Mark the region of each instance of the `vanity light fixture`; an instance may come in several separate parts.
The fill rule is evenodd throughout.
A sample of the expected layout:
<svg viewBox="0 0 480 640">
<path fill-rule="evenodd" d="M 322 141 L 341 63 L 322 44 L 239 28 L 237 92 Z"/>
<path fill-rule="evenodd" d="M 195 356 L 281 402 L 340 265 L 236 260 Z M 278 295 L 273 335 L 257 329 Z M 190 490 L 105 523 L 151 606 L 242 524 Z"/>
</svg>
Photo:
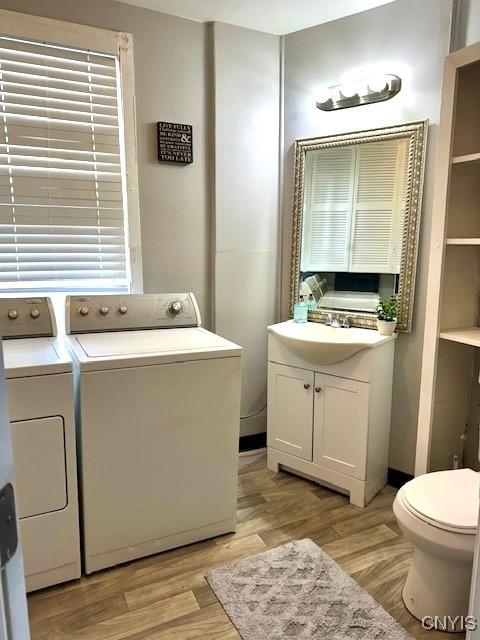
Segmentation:
<svg viewBox="0 0 480 640">
<path fill-rule="evenodd" d="M 353 82 L 347 82 L 327 88 L 322 89 L 316 103 L 317 108 L 326 111 L 330 111 L 388 100 L 395 96 L 400 91 L 402 82 L 400 77 L 390 74 L 379 74 Z"/>
</svg>

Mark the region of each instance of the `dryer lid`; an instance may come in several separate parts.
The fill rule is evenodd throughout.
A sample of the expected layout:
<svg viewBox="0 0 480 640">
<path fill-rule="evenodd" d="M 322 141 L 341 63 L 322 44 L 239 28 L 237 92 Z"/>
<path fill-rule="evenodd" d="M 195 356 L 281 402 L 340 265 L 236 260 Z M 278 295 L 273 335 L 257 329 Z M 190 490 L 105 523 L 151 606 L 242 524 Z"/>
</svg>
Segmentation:
<svg viewBox="0 0 480 640">
<path fill-rule="evenodd" d="M 59 373 L 67 373 L 72 371 L 72 362 L 62 343 L 54 338 L 23 338 L 3 341 L 3 348 L 6 378 L 26 377 Z"/>
<path fill-rule="evenodd" d="M 479 512 L 480 475 L 470 469 L 460 469 L 429 473 L 415 478 L 403 486 L 403 496 L 407 505 L 422 518 L 441 528 L 460 531 L 466 533 L 474 533 L 477 527 Z"/>
</svg>

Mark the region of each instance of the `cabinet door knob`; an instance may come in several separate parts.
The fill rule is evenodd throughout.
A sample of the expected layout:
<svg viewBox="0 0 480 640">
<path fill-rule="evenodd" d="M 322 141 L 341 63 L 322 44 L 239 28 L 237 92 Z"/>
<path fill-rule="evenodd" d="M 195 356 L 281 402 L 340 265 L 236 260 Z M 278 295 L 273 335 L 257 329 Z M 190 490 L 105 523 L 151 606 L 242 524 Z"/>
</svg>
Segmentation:
<svg viewBox="0 0 480 640">
<path fill-rule="evenodd" d="M 310 388 L 310 384 L 306 383 L 304 383 L 304 389 L 308 390 Z"/>
<path fill-rule="evenodd" d="M 318 387 L 315 387 L 315 391 L 316 393 L 320 393 L 322 389 L 320 386 L 316 386 Z"/>
</svg>

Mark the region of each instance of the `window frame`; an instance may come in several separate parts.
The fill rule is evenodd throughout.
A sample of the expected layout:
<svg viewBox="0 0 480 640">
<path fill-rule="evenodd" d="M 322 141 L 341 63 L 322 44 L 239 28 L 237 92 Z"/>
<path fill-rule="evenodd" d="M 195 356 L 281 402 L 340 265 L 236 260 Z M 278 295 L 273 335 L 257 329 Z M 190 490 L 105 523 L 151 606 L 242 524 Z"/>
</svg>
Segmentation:
<svg viewBox="0 0 480 640">
<path fill-rule="evenodd" d="M 112 55 L 118 58 L 121 98 L 119 123 L 122 130 L 124 142 L 122 152 L 125 169 L 125 185 L 126 219 L 125 224 L 127 272 L 129 291 L 135 293 L 143 293 L 143 281 L 138 178 L 134 70 L 133 37 L 131 33 L 119 32 L 0 9 L 1 33 L 4 35 L 100 53 Z M 32 292 L 32 287 L 18 287 L 15 291 L 19 294 L 24 289 Z M 8 294 L 9 290 L 0 288 L 1 295 Z"/>
</svg>

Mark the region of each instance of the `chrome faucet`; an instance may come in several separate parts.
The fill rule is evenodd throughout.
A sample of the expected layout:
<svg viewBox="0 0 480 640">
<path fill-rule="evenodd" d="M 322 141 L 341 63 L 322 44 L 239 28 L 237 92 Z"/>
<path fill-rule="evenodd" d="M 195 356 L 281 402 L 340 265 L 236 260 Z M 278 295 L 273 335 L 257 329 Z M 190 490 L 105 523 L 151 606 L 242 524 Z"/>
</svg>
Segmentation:
<svg viewBox="0 0 480 640">
<path fill-rule="evenodd" d="M 340 321 L 340 315 L 336 313 L 329 312 L 326 317 L 325 324 L 326 326 L 330 326 L 334 328 L 350 328 L 351 324 L 350 323 L 350 318 L 346 313 Z"/>
<path fill-rule="evenodd" d="M 341 326 L 339 315 L 337 313 L 333 313 L 332 316 L 332 321 L 331 326 L 334 328 L 340 328 Z"/>
<path fill-rule="evenodd" d="M 327 326 L 331 326 L 335 328 L 339 328 L 341 326 L 338 314 L 336 313 L 329 312 L 328 314 L 327 312 L 325 323 Z"/>
</svg>

